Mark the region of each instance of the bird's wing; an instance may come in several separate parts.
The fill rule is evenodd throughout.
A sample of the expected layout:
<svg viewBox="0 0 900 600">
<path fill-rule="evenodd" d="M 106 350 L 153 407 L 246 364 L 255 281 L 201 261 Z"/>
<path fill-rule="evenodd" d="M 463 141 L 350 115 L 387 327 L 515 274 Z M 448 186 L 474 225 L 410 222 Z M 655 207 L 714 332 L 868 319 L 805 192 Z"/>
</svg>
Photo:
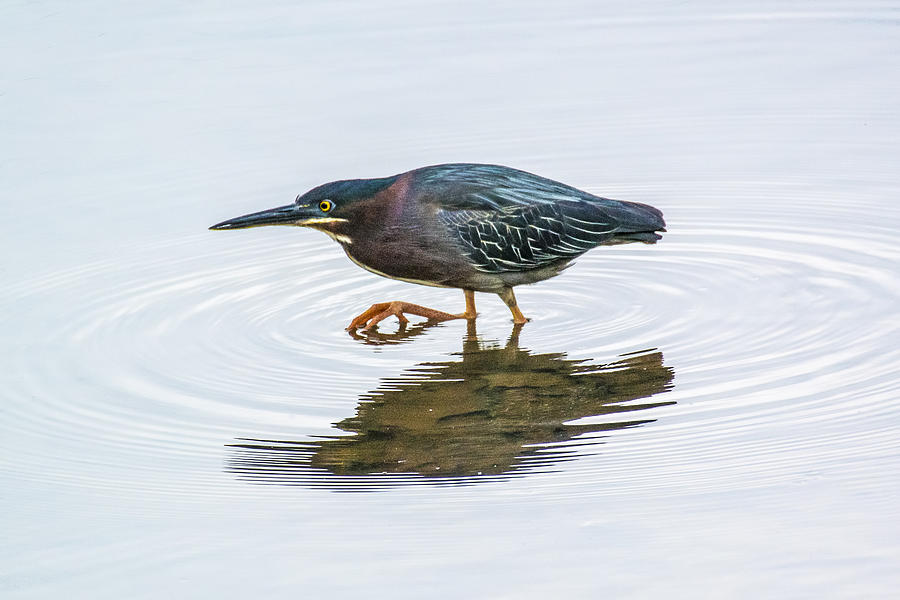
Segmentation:
<svg viewBox="0 0 900 600">
<path fill-rule="evenodd" d="M 461 210 L 500 210 L 507 208 L 547 204 L 576 199 L 596 197 L 568 185 L 520 170 L 494 165 L 461 163 L 432 166 L 419 170 L 419 177 L 433 188 L 441 191 L 441 208 Z"/>
<path fill-rule="evenodd" d="M 597 245 L 630 241 L 654 241 L 659 237 L 652 231 L 663 230 L 665 225 L 660 212 L 653 207 L 597 197 L 557 182 L 519 171 L 509 169 L 499 173 L 491 172 L 484 185 L 479 185 L 470 177 L 456 185 L 455 194 L 444 194 L 452 200 L 443 202 L 437 214 L 452 236 L 460 242 L 474 267 L 483 272 L 498 273 L 538 268 L 563 260 L 571 260 Z"/>
<path fill-rule="evenodd" d="M 499 211 L 443 210 L 438 214 L 453 236 L 461 242 L 472 264 L 482 272 L 495 273 L 533 269 L 564 259 L 572 259 L 615 235 L 617 227 L 615 223 L 592 215 L 586 219 L 577 217 L 583 212 L 577 204 L 560 203 L 506 208 Z"/>
</svg>

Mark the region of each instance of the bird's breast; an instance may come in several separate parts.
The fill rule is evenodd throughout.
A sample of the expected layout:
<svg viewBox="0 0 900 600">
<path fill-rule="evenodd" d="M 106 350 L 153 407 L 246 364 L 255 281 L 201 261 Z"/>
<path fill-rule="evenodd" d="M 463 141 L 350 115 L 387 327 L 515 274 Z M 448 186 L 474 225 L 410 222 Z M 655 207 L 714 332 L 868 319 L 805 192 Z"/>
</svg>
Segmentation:
<svg viewBox="0 0 900 600">
<path fill-rule="evenodd" d="M 344 244 L 343 247 L 349 259 L 355 264 L 366 270 L 382 277 L 412 283 L 436 287 L 452 287 L 442 283 L 447 278 L 445 273 L 441 273 L 429 268 L 423 268 L 419 265 L 408 263 L 391 263 L 365 254 L 366 258 L 362 258 L 358 256 L 357 248 L 353 248 L 348 244 Z"/>
</svg>

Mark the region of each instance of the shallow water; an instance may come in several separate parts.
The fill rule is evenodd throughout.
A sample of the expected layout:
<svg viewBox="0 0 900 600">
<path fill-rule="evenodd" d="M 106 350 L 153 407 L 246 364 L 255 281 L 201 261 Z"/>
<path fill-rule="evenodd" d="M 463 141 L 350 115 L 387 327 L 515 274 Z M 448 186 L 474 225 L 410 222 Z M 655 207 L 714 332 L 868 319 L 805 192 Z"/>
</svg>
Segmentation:
<svg viewBox="0 0 900 600">
<path fill-rule="evenodd" d="M 899 585 L 900 349 L 898 47 L 899 8 L 891 3 L 604 4 L 346 3 L 136 6 L 46 2 L 0 7 L 0 249 L 3 255 L 0 433 L 0 593 L 11 598 L 392 596 L 397 597 L 886 597 Z M 209 233 L 208 224 L 285 202 L 325 180 L 388 175 L 426 164 L 454 161 L 493 162 L 523 168 L 605 196 L 649 203 L 665 211 L 669 231 L 657 246 L 628 245 L 591 251 L 557 279 L 516 290 L 530 323 L 515 329 L 499 298 L 479 295 L 477 326 L 385 323 L 376 334 L 351 336 L 342 327 L 370 302 L 399 298 L 447 310 L 462 309 L 462 293 L 388 281 L 360 270 L 325 235 L 286 228 Z"/>
</svg>

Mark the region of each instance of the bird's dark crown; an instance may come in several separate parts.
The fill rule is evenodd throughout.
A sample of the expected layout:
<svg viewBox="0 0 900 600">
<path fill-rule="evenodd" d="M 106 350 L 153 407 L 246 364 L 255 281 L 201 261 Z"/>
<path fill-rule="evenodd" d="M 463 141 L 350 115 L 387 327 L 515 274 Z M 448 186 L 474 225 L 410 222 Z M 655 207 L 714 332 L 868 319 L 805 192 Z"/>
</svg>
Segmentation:
<svg viewBox="0 0 900 600">
<path fill-rule="evenodd" d="M 328 183 L 318 186 L 303 194 L 297 196 L 295 203 L 300 206 L 307 205 L 314 205 L 324 200 L 331 200 L 337 205 L 342 205 L 374 196 L 378 192 L 388 187 L 395 182 L 398 176 L 393 176 L 384 178 L 368 179 L 343 180 Z"/>
</svg>

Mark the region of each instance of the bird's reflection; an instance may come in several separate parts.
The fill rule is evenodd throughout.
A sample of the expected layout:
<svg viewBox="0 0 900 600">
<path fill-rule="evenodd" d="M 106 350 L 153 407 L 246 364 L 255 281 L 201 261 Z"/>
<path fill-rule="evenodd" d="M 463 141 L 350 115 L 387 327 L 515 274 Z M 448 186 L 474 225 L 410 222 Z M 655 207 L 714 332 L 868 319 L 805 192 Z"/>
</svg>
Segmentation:
<svg viewBox="0 0 900 600">
<path fill-rule="evenodd" d="M 422 363 L 393 379 L 384 379 L 378 389 L 362 396 L 355 415 L 335 424 L 342 431 L 353 434 L 302 441 L 241 439 L 232 445 L 227 468 L 241 478 L 259 483 L 312 486 L 351 491 L 367 491 L 417 482 L 462 484 L 520 475 L 574 458 L 589 446 L 603 441 L 603 432 L 638 426 L 653 420 L 643 411 L 675 402 L 635 402 L 670 390 L 674 371 L 663 365 L 661 352 L 651 351 L 625 356 L 610 364 L 598 365 L 567 358 L 565 353 L 533 354 L 518 345 L 519 328 L 514 329 L 506 345 L 490 345 L 480 341 L 471 326 L 460 353 L 446 362 Z M 366 343 L 391 343 L 391 339 L 365 339 Z M 568 423 L 586 417 L 596 417 L 584 424 Z"/>
<path fill-rule="evenodd" d="M 401 322 L 397 330 L 391 333 L 383 332 L 377 328 L 371 330 L 353 329 L 346 331 L 350 337 L 367 345 L 394 345 L 408 342 L 425 333 L 430 329 L 442 326 L 442 323 L 430 320 L 412 325 Z M 469 326 L 468 337 L 473 337 L 474 327 L 474 323 Z"/>
</svg>

